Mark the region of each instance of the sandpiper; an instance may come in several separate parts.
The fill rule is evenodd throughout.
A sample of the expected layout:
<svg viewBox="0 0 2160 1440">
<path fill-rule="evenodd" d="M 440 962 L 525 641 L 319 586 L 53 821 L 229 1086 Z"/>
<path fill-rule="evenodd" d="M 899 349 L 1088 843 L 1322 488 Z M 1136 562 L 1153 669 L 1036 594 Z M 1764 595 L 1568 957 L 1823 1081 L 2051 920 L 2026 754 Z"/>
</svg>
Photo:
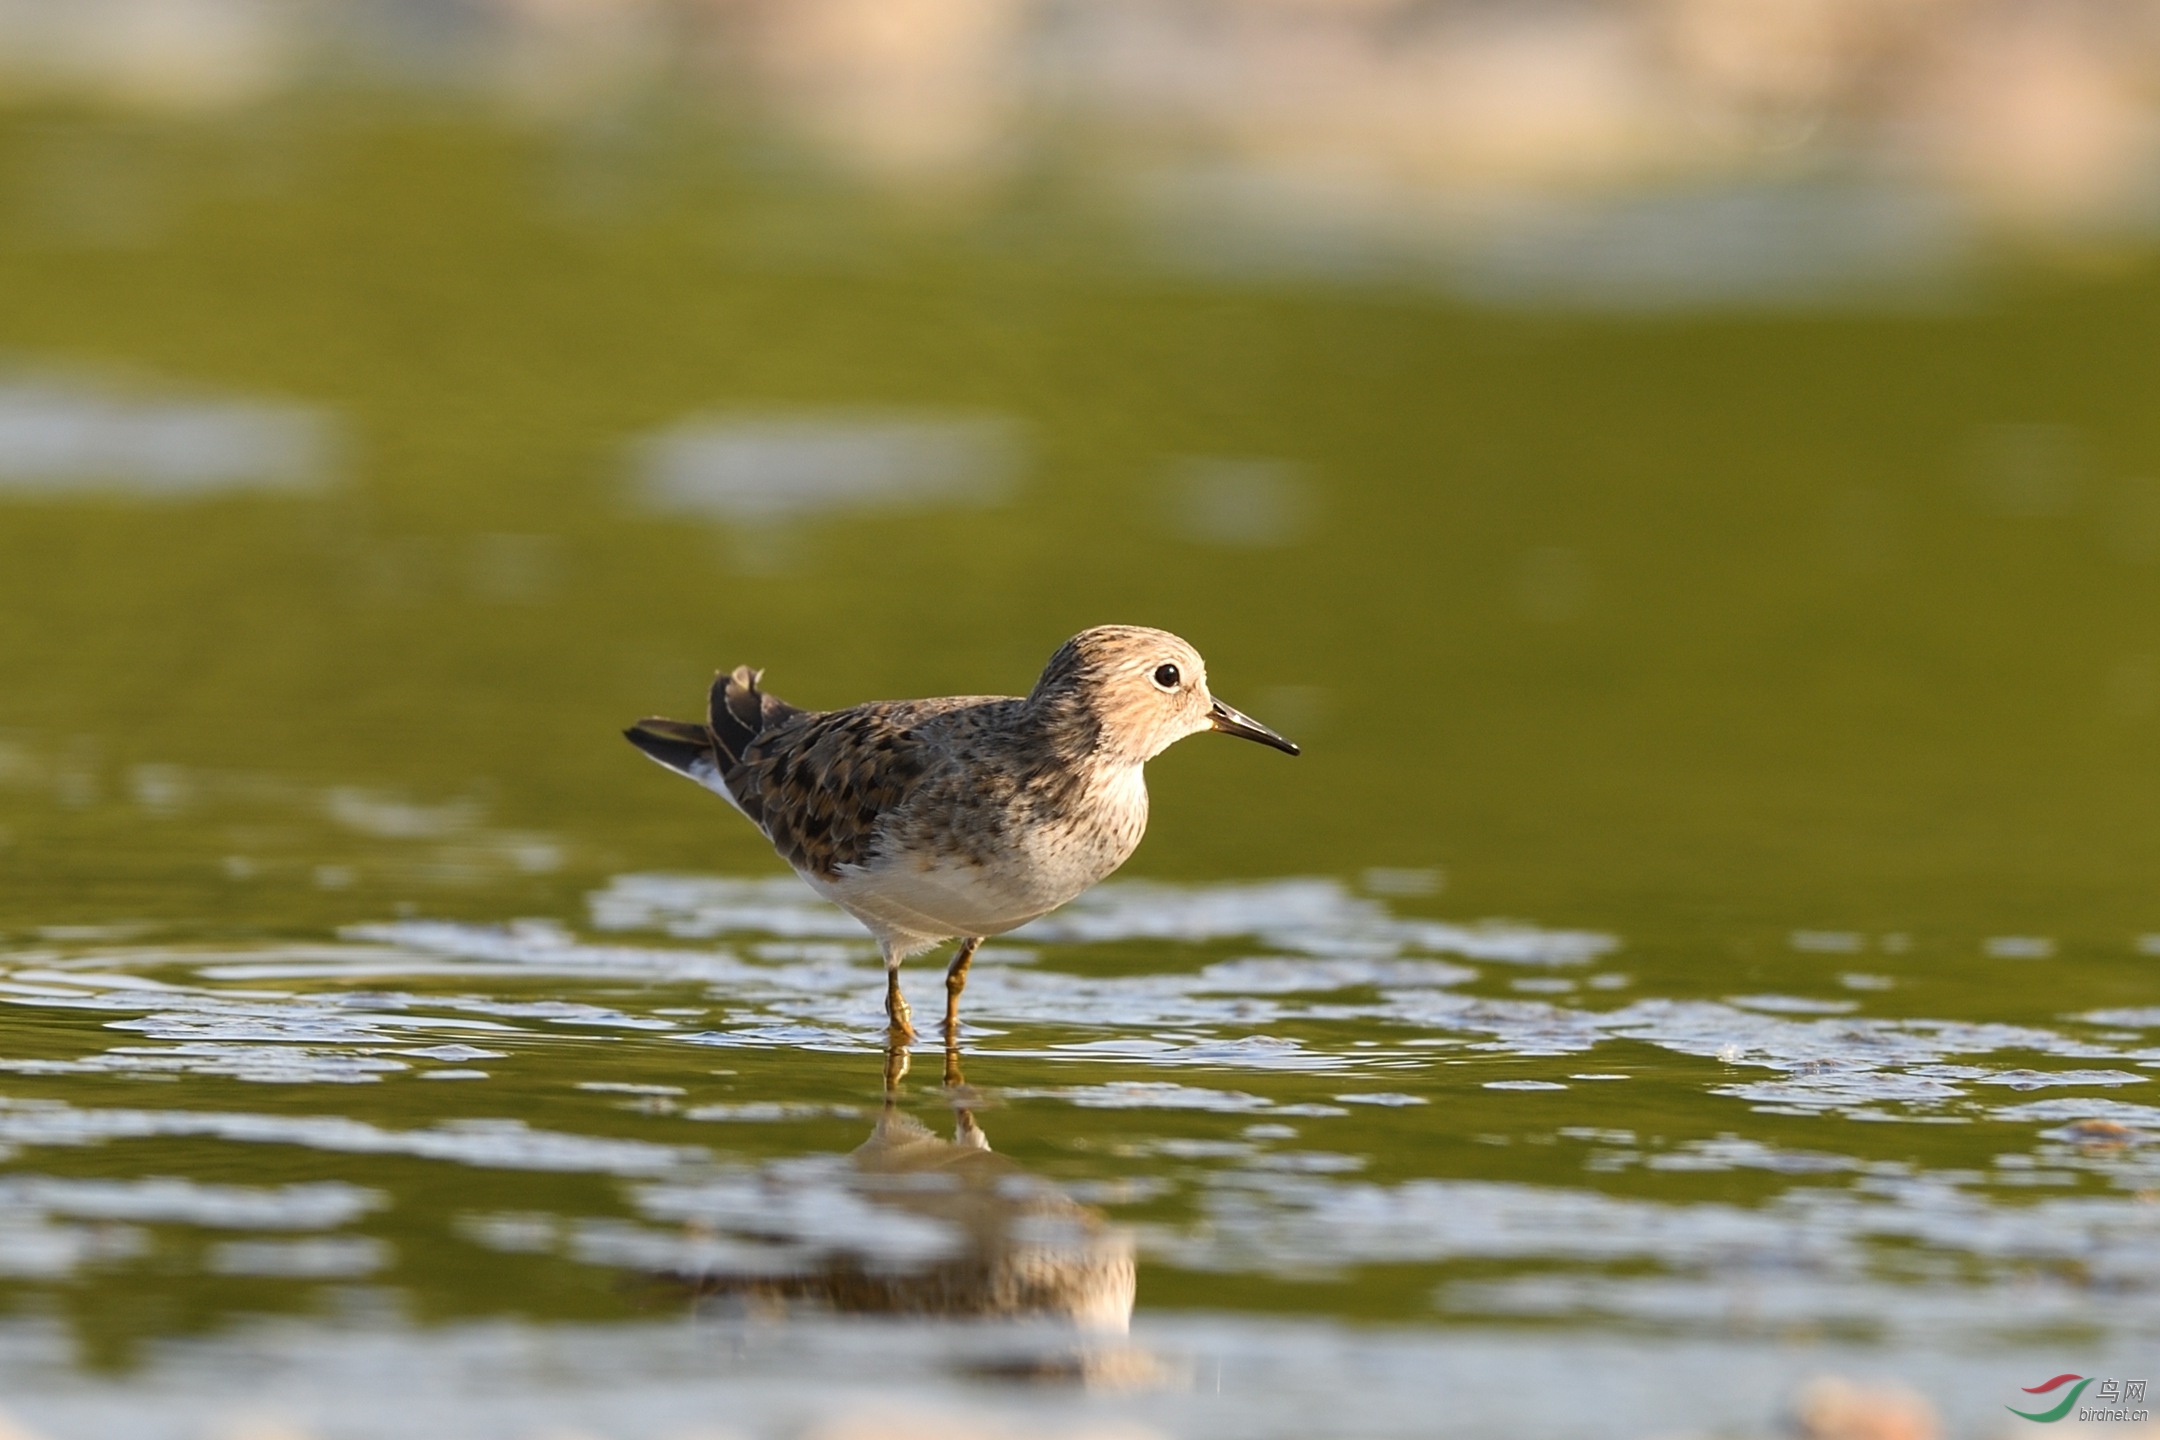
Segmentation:
<svg viewBox="0 0 2160 1440">
<path fill-rule="evenodd" d="M 1116 870 L 1140 843 L 1149 813 L 1143 765 L 1179 739 L 1211 728 L 1298 754 L 1297 745 L 1210 695 L 1203 659 L 1191 645 L 1167 631 L 1135 626 L 1101 626 L 1082 632 L 1057 649 L 1026 698 L 977 696 L 872 702 L 826 712 L 799 709 L 760 689 L 761 672 L 743 666 L 714 678 L 704 724 L 648 717 L 623 732 L 648 757 L 720 795 L 755 824 L 804 880 L 871 930 L 887 968 L 886 1009 L 892 1032 L 906 1040 L 914 1034 L 897 975 L 901 961 L 950 939 L 962 941 L 946 972 L 946 1036 L 957 1034 L 958 1004 L 972 957 L 984 937 L 1005 933 L 1063 905 Z"/>
</svg>

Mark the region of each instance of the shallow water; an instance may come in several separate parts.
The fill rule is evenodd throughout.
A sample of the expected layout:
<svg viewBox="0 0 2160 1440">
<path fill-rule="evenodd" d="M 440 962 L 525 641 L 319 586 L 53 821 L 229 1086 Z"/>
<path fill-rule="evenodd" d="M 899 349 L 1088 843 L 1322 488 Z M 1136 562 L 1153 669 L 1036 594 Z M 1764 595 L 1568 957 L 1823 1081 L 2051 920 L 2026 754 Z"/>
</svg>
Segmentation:
<svg viewBox="0 0 2160 1440">
<path fill-rule="evenodd" d="M 972 195 L 927 208 L 806 179 L 733 130 L 661 114 L 608 133 L 624 188 L 599 211 L 559 203 L 590 134 L 347 97 L 242 126 L 11 112 L 0 135 L 0 784 L 0 1410 L 46 1436 L 647 1436 L 895 1433 L 1288 1435 L 1767 1434 L 1814 1374 L 1914 1386 L 1959 1434 L 1998 1434 L 2024 1386 L 2063 1372 L 2139 1379 L 2160 1335 L 2160 781 L 2149 264 L 1972 279 L 1921 311 L 1607 317 L 1467 310 L 1424 290 L 1194 279 L 1070 193 Z M 1301 759 L 1196 738 L 1153 766 L 1154 828 L 1127 876 L 982 952 L 958 1054 L 884 1052 L 875 950 L 718 804 L 643 763 L 614 733 L 638 714 L 690 712 L 714 666 L 754 662 L 794 701 L 1021 689 L 1066 633 L 1109 619 L 1167 624 L 1198 642 L 1225 697 L 1306 744 Z M 129 223 L 69 230 L 62 173 Z"/>
<path fill-rule="evenodd" d="M 1930 1014 L 1803 949 L 1763 967 L 1771 989 L 1684 999 L 1643 983 L 1640 957 L 1607 934 L 1436 922 L 1324 878 L 1213 886 L 1122 881 L 983 952 L 959 1055 L 919 1046 L 887 1107 L 876 951 L 795 881 L 629 873 L 593 894 L 575 923 L 384 921 L 311 942 L 54 939 L 7 950 L 0 1256 L 14 1315 L 0 1348 L 18 1415 L 61 1434 L 191 1434 L 262 1411 L 328 1434 L 525 1434 L 566 1405 L 600 1434 L 671 1434 L 719 1404 L 731 1433 L 769 1434 L 887 1409 L 1026 1428 L 1126 1419 L 1189 1434 L 1427 1433 L 1429 1386 L 1443 1373 L 1462 1433 L 1515 1434 L 1522 1423 L 1649 1434 L 1678 1407 L 1696 1425 L 1762 1430 L 1801 1379 L 1824 1368 L 1932 1383 L 1949 1414 L 1976 1423 L 2040 1355 L 2133 1367 L 2160 1336 L 2160 1106 L 2146 1101 L 2160 1010 L 2070 1006 L 2036 1024 Z"/>
</svg>

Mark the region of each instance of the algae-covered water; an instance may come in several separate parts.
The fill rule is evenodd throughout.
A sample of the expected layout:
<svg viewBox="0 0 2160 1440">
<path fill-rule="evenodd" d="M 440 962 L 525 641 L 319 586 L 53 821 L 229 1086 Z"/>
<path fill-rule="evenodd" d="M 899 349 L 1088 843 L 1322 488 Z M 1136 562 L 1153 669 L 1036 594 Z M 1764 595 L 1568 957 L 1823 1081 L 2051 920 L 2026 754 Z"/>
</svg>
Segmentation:
<svg viewBox="0 0 2160 1440">
<path fill-rule="evenodd" d="M 1765 1434 L 1816 1374 L 1915 1388 L 1957 1434 L 1999 1434 L 2051 1375 L 2144 1379 L 2160 1335 L 2160 620 L 2160 273 L 2132 254 L 2066 273 L 1975 270 L 1891 307 L 1631 313 L 1472 308 L 1418 283 L 1226 276 L 1179 265 L 1083 196 L 1007 190 L 928 206 L 807 179 L 734 130 L 663 115 L 597 134 L 520 127 L 460 110 L 320 100 L 238 128 L 10 111 L 0 143 L 0 1413 L 49 1437 L 971 1434 L 1270 1436 Z M 1152 765 L 1153 828 L 1117 882 L 983 952 L 959 1052 L 884 1053 L 875 948 L 795 882 L 736 815 L 642 761 L 616 733 L 640 714 L 693 714 L 714 668 L 750 662 L 797 704 L 1024 689 L 1059 640 L 1108 620 L 1171 627 L 1203 648 L 1217 692 L 1305 745 L 1299 760 L 1203 736 Z M 934 959 L 908 967 L 918 1007 L 936 994 Z"/>
</svg>

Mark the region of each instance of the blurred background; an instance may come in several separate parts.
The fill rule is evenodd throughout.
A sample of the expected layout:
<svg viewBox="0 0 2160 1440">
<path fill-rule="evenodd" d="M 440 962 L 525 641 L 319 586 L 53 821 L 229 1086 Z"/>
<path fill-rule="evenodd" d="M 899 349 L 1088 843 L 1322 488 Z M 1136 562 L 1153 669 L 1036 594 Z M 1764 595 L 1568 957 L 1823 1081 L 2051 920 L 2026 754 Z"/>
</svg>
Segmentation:
<svg viewBox="0 0 2160 1440">
<path fill-rule="evenodd" d="M 160 923 L 283 933 L 391 912 L 560 914 L 621 869 L 774 869 L 749 829 L 639 761 L 614 732 L 642 713 L 694 714 L 711 670 L 748 661 L 798 704 L 1025 687 L 1063 636 L 1113 619 L 1174 627 L 1203 647 L 1225 696 L 1308 744 L 1299 764 L 1197 742 L 1157 765 L 1157 826 L 1135 867 L 1169 877 L 1415 872 L 1448 910 L 1675 934 L 1815 924 L 1974 936 L 2012 927 L 2119 946 L 2160 922 L 2160 435 L 2155 434 L 2160 5 L 2105 0 L 1189 0 L 0 0 L 0 926 Z"/>
<path fill-rule="evenodd" d="M 1038 1212 L 1121 1237 L 1117 1330 L 1138 1301 L 1132 1416 L 1165 1434 L 1429 1434 L 1439 1393 L 1467 1433 L 1934 1435 L 1774 1415 L 1797 1378 L 1834 1366 L 1923 1386 L 1960 1434 L 1983 1435 L 2045 1375 L 2141 1376 L 2160 1329 L 2160 1111 L 2148 1103 L 2160 910 L 2160 0 L 0 0 L 0 1400 L 36 1435 L 268 1436 L 208 1419 L 284 1385 L 288 1435 L 544 1435 L 893 1434 L 808 1427 L 839 1394 L 1011 1408 L 938 1434 L 1104 1435 L 1091 1371 L 1028 1393 L 937 1326 L 706 1328 L 650 1282 L 716 1274 L 754 1300 L 922 1261 L 924 1225 L 862 1191 L 865 1150 L 1027 1166 L 1060 1198 Z M 1105 621 L 1163 625 L 1197 643 L 1220 695 L 1304 744 L 1301 759 L 1198 737 L 1151 765 L 1155 820 L 1123 887 L 987 952 L 968 994 L 970 1091 L 927 1056 L 885 1109 L 875 954 L 722 805 L 643 761 L 618 735 L 640 715 L 696 716 L 714 669 L 749 663 L 796 704 L 1025 689 L 1064 637 Z"/>
</svg>

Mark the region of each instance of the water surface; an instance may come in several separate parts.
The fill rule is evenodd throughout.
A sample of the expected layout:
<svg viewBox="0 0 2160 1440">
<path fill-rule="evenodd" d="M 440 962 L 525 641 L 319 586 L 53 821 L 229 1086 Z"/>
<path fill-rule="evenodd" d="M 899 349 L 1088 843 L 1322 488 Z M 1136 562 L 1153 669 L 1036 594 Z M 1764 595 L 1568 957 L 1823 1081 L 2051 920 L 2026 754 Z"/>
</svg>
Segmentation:
<svg viewBox="0 0 2160 1440">
<path fill-rule="evenodd" d="M 1898 309 L 1605 316 L 1467 307 L 1419 286 L 1193 276 L 1057 185 L 926 208 L 807 179 L 732 129 L 662 114 L 610 133 L 619 204 L 564 204 L 587 135 L 351 98 L 290 103 L 269 128 L 11 112 L 0 139 L 0 1391 L 11 1419 L 51 1436 L 212 1436 L 271 1421 L 320 1435 L 795 1435 L 871 1420 L 1036 1434 L 1355 1435 L 1468 1434 L 1767 1434 L 1808 1376 L 1831 1372 L 1918 1388 L 1956 1433 L 1992 1434 L 2021 1387 L 2062 1372 L 2137 1378 L 2160 1330 L 2159 999 L 2160 630 L 2150 267 L 1991 276 Z M 983 953 L 958 1056 L 884 1053 L 875 949 L 786 875 L 744 824 L 615 738 L 638 714 L 692 712 L 714 667 L 752 662 L 797 703 L 1022 689 L 1066 634 L 1110 620 L 1167 625 L 1201 645 L 1223 695 L 1307 746 L 1299 761 L 1197 738 L 1153 766 L 1155 825 L 1126 877 Z M 111 226 L 62 224 L 55 174 L 96 178 Z"/>
</svg>

